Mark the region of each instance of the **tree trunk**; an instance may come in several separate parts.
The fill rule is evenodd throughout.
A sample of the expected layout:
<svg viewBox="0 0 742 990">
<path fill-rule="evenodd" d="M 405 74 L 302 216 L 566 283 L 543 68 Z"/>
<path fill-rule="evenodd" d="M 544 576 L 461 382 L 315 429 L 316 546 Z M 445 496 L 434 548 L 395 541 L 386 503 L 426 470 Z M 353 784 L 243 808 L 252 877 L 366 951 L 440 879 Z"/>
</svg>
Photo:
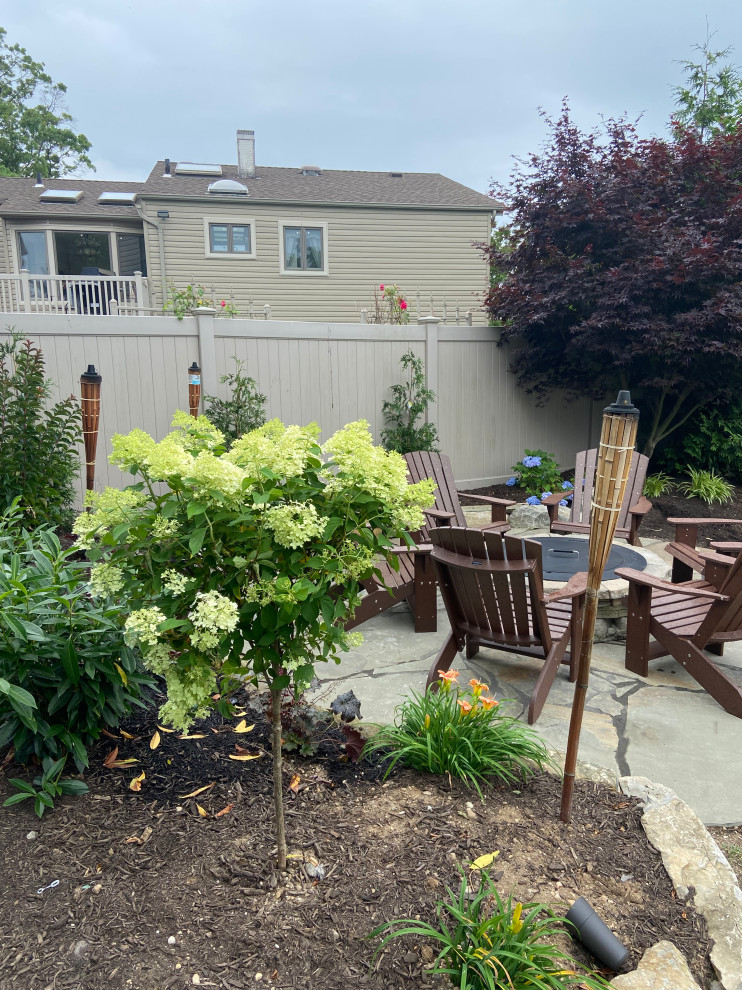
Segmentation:
<svg viewBox="0 0 742 990">
<path fill-rule="evenodd" d="M 282 744 L 281 701 L 282 691 L 271 686 L 270 691 L 272 707 L 272 738 L 273 760 L 273 786 L 278 856 L 277 866 L 281 870 L 285 870 L 287 865 L 287 851 L 283 802 L 282 779 Z"/>
</svg>

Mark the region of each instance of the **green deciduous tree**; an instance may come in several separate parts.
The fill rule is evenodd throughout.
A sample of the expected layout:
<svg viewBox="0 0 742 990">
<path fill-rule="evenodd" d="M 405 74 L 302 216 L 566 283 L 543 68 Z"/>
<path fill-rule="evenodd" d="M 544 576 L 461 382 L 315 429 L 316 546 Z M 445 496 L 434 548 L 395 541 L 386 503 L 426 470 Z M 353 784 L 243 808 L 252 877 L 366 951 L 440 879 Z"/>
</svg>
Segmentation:
<svg viewBox="0 0 742 990">
<path fill-rule="evenodd" d="M 70 173 L 82 166 L 94 168 L 87 154 L 92 144 L 84 135 L 75 132 L 71 115 L 65 111 L 64 96 L 67 88 L 61 83 L 55 83 L 45 71 L 44 64 L 33 60 L 19 44 L 7 44 L 5 30 L 0 27 L 0 175 L 32 176 L 38 170 L 44 177 L 59 177 Z"/>
</svg>

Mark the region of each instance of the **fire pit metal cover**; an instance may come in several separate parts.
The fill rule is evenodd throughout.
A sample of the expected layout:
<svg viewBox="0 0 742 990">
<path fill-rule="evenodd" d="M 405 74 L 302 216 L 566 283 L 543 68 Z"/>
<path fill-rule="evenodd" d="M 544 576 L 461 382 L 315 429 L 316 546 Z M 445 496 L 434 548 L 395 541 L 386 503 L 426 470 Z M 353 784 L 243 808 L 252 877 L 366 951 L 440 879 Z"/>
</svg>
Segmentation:
<svg viewBox="0 0 742 990">
<path fill-rule="evenodd" d="M 567 581 L 574 573 L 588 570 L 588 540 L 584 538 L 554 537 L 531 537 L 533 541 L 542 544 L 543 578 L 548 581 Z M 604 572 L 603 581 L 616 580 L 615 569 L 619 567 L 630 567 L 640 571 L 645 569 L 647 562 L 645 557 L 628 546 L 613 544 Z"/>
</svg>

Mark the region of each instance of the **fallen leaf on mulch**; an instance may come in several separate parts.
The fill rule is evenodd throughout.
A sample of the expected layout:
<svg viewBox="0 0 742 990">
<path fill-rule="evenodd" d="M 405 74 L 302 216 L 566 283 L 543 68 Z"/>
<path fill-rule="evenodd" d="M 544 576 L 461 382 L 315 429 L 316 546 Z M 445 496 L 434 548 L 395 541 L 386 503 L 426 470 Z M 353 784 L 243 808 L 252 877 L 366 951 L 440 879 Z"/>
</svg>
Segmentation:
<svg viewBox="0 0 742 990">
<path fill-rule="evenodd" d="M 247 761 L 257 759 L 263 754 L 248 755 L 250 754 L 237 754 L 239 755 L 230 754 L 229 757 L 231 760 L 240 761 Z"/>
<path fill-rule="evenodd" d="M 201 817 L 206 818 L 208 817 L 208 813 L 201 805 L 197 804 L 196 803 L 196 807 L 198 811 L 198 813 Z"/>
<path fill-rule="evenodd" d="M 136 792 L 140 792 L 142 788 L 142 783 L 145 778 L 145 772 L 143 771 L 139 776 L 132 779 L 129 784 L 129 790 Z"/>
<path fill-rule="evenodd" d="M 293 793 L 298 795 L 299 785 L 301 778 L 299 774 L 296 774 L 292 776 L 289 786 L 289 790 L 293 792 Z"/>
<path fill-rule="evenodd" d="M 470 869 L 476 870 L 480 870 L 490 866 L 497 856 L 499 856 L 499 851 L 495 851 L 489 854 L 485 854 L 477 858 L 470 863 Z"/>
<path fill-rule="evenodd" d="M 127 766 L 139 762 L 136 758 L 118 759 L 118 747 L 116 747 L 109 752 L 103 762 L 103 766 L 107 768 L 118 768 Z"/>
<path fill-rule="evenodd" d="M 197 789 L 185 795 L 179 795 L 180 798 L 183 799 L 194 797 L 214 787 L 214 783 L 210 783 L 210 784 Z"/>
<path fill-rule="evenodd" d="M 230 803 L 218 812 L 216 813 L 215 818 L 219 818 L 228 813 L 234 808 L 234 803 Z"/>
<path fill-rule="evenodd" d="M 249 726 L 246 725 L 246 720 L 243 718 L 233 730 L 236 733 L 240 733 L 242 734 L 251 732 L 255 728 L 254 724 Z"/>
<path fill-rule="evenodd" d="M 206 738 L 206 734 L 191 734 L 189 735 L 182 735 L 178 736 L 178 740 L 201 739 Z"/>
<path fill-rule="evenodd" d="M 158 724 L 156 728 L 162 732 L 169 733 L 173 733 L 176 731 L 173 729 L 164 727 Z"/>
<path fill-rule="evenodd" d="M 135 736 L 122 729 L 121 734 L 125 740 L 135 740 L 140 738 L 139 736 Z"/>
<path fill-rule="evenodd" d="M 155 732 L 150 740 L 149 746 L 151 750 L 155 749 L 160 745 L 161 737 L 159 731 L 155 731 Z"/>
</svg>

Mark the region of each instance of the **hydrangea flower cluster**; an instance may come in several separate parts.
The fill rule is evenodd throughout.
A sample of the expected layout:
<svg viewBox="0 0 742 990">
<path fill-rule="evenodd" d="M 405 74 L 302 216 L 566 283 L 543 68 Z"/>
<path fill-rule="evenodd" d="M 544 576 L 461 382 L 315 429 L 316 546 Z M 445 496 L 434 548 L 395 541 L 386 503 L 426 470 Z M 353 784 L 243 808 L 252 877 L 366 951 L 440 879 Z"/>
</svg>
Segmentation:
<svg viewBox="0 0 742 990">
<path fill-rule="evenodd" d="M 302 475 L 310 458 L 318 456 L 319 452 L 317 445 L 320 431 L 315 423 L 305 427 L 293 426 L 286 427 L 280 420 L 274 419 L 237 439 L 224 458 L 243 469 L 247 477 L 259 478 L 263 469 L 268 469 L 280 478 L 289 479 Z"/>
<path fill-rule="evenodd" d="M 167 617 L 159 607 L 148 607 L 131 612 L 124 624 L 126 640 L 129 646 L 137 643 L 147 646 L 157 646 L 160 637 L 159 625 L 165 621 Z"/>
<path fill-rule="evenodd" d="M 292 501 L 270 507 L 265 511 L 265 526 L 272 531 L 276 542 L 287 548 L 299 548 L 311 540 L 320 537 L 324 531 L 326 520 L 320 517 L 314 505 L 310 502 L 303 503 Z"/>
<path fill-rule="evenodd" d="M 189 579 L 184 575 L 173 569 L 167 569 L 162 574 L 162 584 L 164 589 L 174 595 L 180 595 L 185 591 L 189 583 Z"/>
<path fill-rule="evenodd" d="M 215 648 L 223 637 L 222 633 L 231 632 L 236 628 L 238 620 L 238 611 L 236 603 L 215 591 L 196 593 L 196 605 L 189 613 L 189 617 L 195 628 L 190 635 L 191 644 L 198 649 L 209 650 Z"/>
<path fill-rule="evenodd" d="M 526 504 L 533 505 L 541 505 L 541 499 L 537 496 L 533 495 L 526 498 Z"/>
<path fill-rule="evenodd" d="M 108 487 L 101 493 L 92 491 L 86 492 L 85 503 L 93 511 L 81 513 L 74 522 L 72 531 L 78 538 L 78 544 L 81 549 L 91 549 L 96 537 L 100 538 L 115 527 L 125 522 L 130 522 L 137 517 L 137 510 L 148 502 L 148 495 L 133 489 L 119 490 Z"/>
<path fill-rule="evenodd" d="M 90 594 L 94 597 L 112 597 L 125 586 L 124 576 L 120 568 L 108 563 L 95 564 L 91 569 L 89 585 Z"/>
<path fill-rule="evenodd" d="M 407 466 L 403 456 L 374 445 L 366 419 L 349 424 L 335 433 L 323 447 L 324 452 L 330 455 L 338 470 L 327 486 L 327 491 L 340 493 L 360 490 L 371 495 L 384 505 L 399 528 L 413 532 L 421 528 L 424 522 L 422 508 L 432 505 L 435 483 L 429 478 L 412 485 L 407 483 Z"/>
<path fill-rule="evenodd" d="M 540 456 L 531 455 L 533 456 L 524 456 L 522 462 L 524 467 L 538 467 L 542 465 L 542 460 Z"/>
</svg>

